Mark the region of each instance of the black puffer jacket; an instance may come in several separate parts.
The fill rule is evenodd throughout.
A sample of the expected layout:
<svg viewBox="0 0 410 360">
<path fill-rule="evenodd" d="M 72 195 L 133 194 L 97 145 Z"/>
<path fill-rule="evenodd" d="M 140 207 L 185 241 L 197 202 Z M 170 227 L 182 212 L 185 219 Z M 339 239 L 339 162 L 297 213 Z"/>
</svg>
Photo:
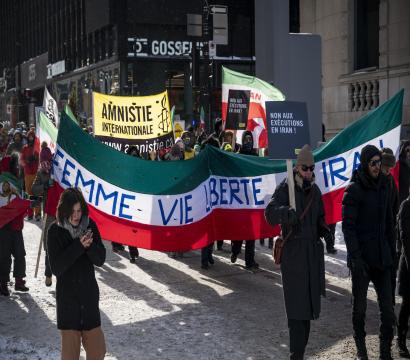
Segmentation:
<svg viewBox="0 0 410 360">
<path fill-rule="evenodd" d="M 398 216 L 398 220 L 397 224 L 398 228 L 398 241 L 401 245 L 401 253 L 399 265 L 398 278 L 398 288 L 400 296 L 410 296 L 410 197 L 408 197 L 401 205 Z"/>
<path fill-rule="evenodd" d="M 282 279 L 286 311 L 288 319 L 303 320 L 310 320 L 319 318 L 321 306 L 320 296 L 325 294 L 324 247 L 320 238 L 330 232 L 324 220 L 324 211 L 321 192 L 317 185 L 313 184 L 308 193 L 295 184 L 295 196 L 298 219 L 300 217 L 308 203 L 311 195 L 313 197 L 312 204 L 299 226 L 292 228 L 286 224 L 286 219 L 289 209 L 289 202 L 288 183 L 286 178 L 276 189 L 265 211 L 265 218 L 270 225 L 281 224 L 284 238 L 292 229 L 292 233 L 283 248 L 281 267 Z"/>
<path fill-rule="evenodd" d="M 93 241 L 91 246 L 86 250 L 82 245 L 79 238 L 73 239 L 68 231 L 55 223 L 52 224 L 48 232 L 47 243 L 50 265 L 53 273 L 57 278 L 56 290 L 57 310 L 57 327 L 61 330 L 89 330 L 101 325 L 99 307 L 99 290 L 95 276 L 94 265 L 98 266 L 102 266 L 105 260 L 106 251 L 101 239 L 98 229 L 95 223 L 90 218 L 89 227 L 93 233 Z"/>
<path fill-rule="evenodd" d="M 342 228 L 347 248 L 348 256 L 348 265 L 350 266 L 350 259 L 355 258 L 361 258 L 371 267 L 382 269 L 392 266 L 395 258 L 394 225 L 388 179 L 385 175 L 381 174 L 377 180 L 371 179 L 369 175 L 360 166 L 354 172 L 350 183 L 346 189 L 343 197 L 342 206 Z"/>
<path fill-rule="evenodd" d="M 410 146 L 410 140 L 402 142 L 400 149 L 400 154 L 399 159 L 400 163 L 399 180 L 399 199 L 400 203 L 404 201 L 409 195 L 410 181 L 410 166 L 406 161 L 406 155 L 405 151 L 406 147 Z"/>
</svg>

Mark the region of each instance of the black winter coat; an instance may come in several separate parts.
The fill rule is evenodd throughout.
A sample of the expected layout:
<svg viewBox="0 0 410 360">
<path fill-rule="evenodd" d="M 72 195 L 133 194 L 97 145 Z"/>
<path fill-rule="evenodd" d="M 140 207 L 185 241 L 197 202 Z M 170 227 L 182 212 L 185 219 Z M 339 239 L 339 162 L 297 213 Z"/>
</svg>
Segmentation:
<svg viewBox="0 0 410 360">
<path fill-rule="evenodd" d="M 399 210 L 397 226 L 398 226 L 398 240 L 401 244 L 401 253 L 399 265 L 398 278 L 398 291 L 401 296 L 410 296 L 410 197 L 408 197 L 401 205 Z"/>
<path fill-rule="evenodd" d="M 404 201 L 409 195 L 410 181 L 410 166 L 406 163 L 405 158 L 406 158 L 405 149 L 408 146 L 410 146 L 410 141 L 404 141 L 401 145 L 400 150 L 399 163 L 400 161 L 399 178 L 399 199 L 400 203 Z"/>
<path fill-rule="evenodd" d="M 347 248 L 348 258 L 348 266 L 351 267 L 351 258 L 361 258 L 371 267 L 377 268 L 382 270 L 393 265 L 395 260 L 395 247 L 394 220 L 392 214 L 392 201 L 389 189 L 389 179 L 381 173 L 377 181 L 373 181 L 360 166 L 354 172 L 350 183 L 345 191 L 342 202 L 342 228 Z"/>
<path fill-rule="evenodd" d="M 90 330 L 101 325 L 99 307 L 99 290 L 95 276 L 94 265 L 98 266 L 102 266 L 105 260 L 106 251 L 101 239 L 98 229 L 95 223 L 90 218 L 89 227 L 93 233 L 93 241 L 90 247 L 86 250 L 82 245 L 79 238 L 73 239 L 67 230 L 54 223 L 50 226 L 47 239 L 48 254 L 52 272 L 57 278 L 56 290 L 57 310 L 57 327 L 61 330 Z"/>
<path fill-rule="evenodd" d="M 287 318 L 298 320 L 310 320 L 319 318 L 321 306 L 321 295 L 325 296 L 324 248 L 320 238 L 330 232 L 324 220 L 324 211 L 320 189 L 314 184 L 310 191 L 313 191 L 313 200 L 310 208 L 299 226 L 293 228 L 291 235 L 283 247 L 281 263 L 282 280 Z M 282 224 L 282 233 L 285 238 L 292 228 L 285 224 L 289 206 L 288 181 L 286 178 L 276 189 L 265 211 L 265 217 L 268 223 L 272 225 Z M 299 186 L 295 185 L 296 212 L 299 219 L 309 200 L 308 193 L 302 190 Z"/>
</svg>

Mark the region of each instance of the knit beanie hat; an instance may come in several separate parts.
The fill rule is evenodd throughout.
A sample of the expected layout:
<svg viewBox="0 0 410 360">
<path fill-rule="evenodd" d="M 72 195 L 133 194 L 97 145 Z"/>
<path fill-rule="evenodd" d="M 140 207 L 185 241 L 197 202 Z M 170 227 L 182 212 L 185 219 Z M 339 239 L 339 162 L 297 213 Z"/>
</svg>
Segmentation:
<svg viewBox="0 0 410 360">
<path fill-rule="evenodd" d="M 297 158 L 296 166 L 303 165 L 309 166 L 313 166 L 315 164 L 314 159 L 310 146 L 307 144 L 303 146 L 298 155 Z"/>
<path fill-rule="evenodd" d="M 374 156 L 379 155 L 381 158 L 381 153 L 379 149 L 376 146 L 372 145 L 367 145 L 361 149 L 360 160 L 361 165 L 366 169 L 370 161 Z"/>
<path fill-rule="evenodd" d="M 394 155 L 392 150 L 389 148 L 382 148 L 381 152 L 382 159 L 381 157 L 382 165 L 384 166 L 392 168 L 395 167 L 396 163 L 396 159 Z"/>
</svg>

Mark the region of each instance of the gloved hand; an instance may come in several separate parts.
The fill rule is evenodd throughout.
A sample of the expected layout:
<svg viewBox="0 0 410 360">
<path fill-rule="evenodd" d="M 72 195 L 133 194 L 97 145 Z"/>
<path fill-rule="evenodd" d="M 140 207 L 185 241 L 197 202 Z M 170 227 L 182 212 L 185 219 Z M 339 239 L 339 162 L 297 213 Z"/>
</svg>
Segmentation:
<svg viewBox="0 0 410 360">
<path fill-rule="evenodd" d="M 358 274 L 362 275 L 367 276 L 368 274 L 369 267 L 368 266 L 361 257 L 356 257 L 358 258 L 352 258 L 351 261 L 351 270 L 353 274 Z"/>
<path fill-rule="evenodd" d="M 293 208 L 289 208 L 287 214 L 287 224 L 293 226 L 297 225 L 299 222 L 299 220 L 297 216 L 296 212 Z"/>
</svg>

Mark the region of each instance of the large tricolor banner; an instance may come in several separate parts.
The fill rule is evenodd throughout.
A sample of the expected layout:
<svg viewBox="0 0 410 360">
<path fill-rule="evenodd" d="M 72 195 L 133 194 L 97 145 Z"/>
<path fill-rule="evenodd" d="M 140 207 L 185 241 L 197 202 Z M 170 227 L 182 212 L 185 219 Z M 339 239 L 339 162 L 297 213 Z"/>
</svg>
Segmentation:
<svg viewBox="0 0 410 360">
<path fill-rule="evenodd" d="M 286 175 L 285 162 L 224 152 L 212 147 L 207 147 L 195 158 L 189 161 L 158 162 L 139 159 L 125 155 L 106 146 L 82 131 L 67 114 L 62 114 L 53 168 L 56 185 L 61 190 L 75 185 L 81 189 L 89 206 L 91 216 L 96 222 L 104 239 L 153 250 L 178 251 L 201 248 L 214 241 L 223 239 L 236 240 L 258 239 L 275 235 L 277 231 L 265 222 L 264 211 L 275 188 Z M 332 140 L 315 152 L 316 166 L 316 180 L 323 194 L 328 224 L 341 220 L 341 198 L 354 169 L 358 168 L 360 149 L 367 144 L 392 148 L 397 153 L 398 149 L 402 109 L 403 90 L 390 100 L 345 129 Z"/>
<path fill-rule="evenodd" d="M 247 129 L 253 132 L 255 139 L 255 145 L 260 148 L 264 148 L 267 147 L 266 113 L 265 104 L 266 101 L 284 101 L 285 97 L 280 91 L 270 84 L 256 77 L 250 76 L 222 67 L 222 116 L 223 120 L 226 120 L 229 94 L 229 90 L 243 90 L 250 91 L 250 98 Z"/>
</svg>

